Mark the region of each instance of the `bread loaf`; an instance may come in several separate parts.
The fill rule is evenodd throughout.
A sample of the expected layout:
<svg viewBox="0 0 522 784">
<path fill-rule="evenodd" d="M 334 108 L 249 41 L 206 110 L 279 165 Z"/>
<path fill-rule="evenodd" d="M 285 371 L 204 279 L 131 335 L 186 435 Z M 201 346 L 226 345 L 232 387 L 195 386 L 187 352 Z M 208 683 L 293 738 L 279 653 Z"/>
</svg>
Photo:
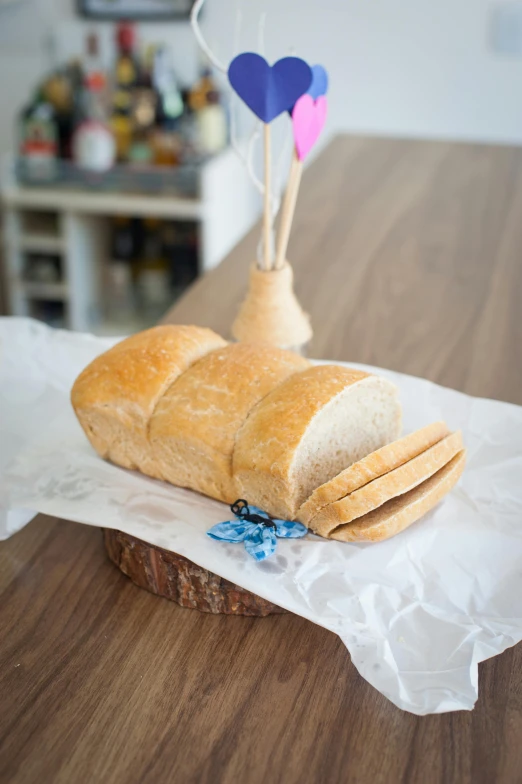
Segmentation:
<svg viewBox="0 0 522 784">
<path fill-rule="evenodd" d="M 298 518 L 302 523 L 308 525 L 314 516 L 325 506 L 338 500 L 409 461 L 435 444 L 450 433 L 444 422 L 435 422 L 386 445 L 376 451 L 369 454 L 347 468 L 331 480 L 317 488 L 299 509 Z"/>
<path fill-rule="evenodd" d="M 401 426 L 401 410 L 395 385 L 365 372 L 334 365 L 313 366 L 299 355 L 263 344 L 229 344 L 209 329 L 164 325 L 128 338 L 92 362 L 77 378 L 70 398 L 88 439 L 101 456 L 127 468 L 136 468 L 149 475 L 200 492 L 230 504 L 240 497 L 279 518 L 300 519 L 321 535 L 345 541 L 379 541 L 403 529 L 431 508 L 453 485 L 463 471 L 465 459 L 460 433 L 449 434 L 444 422 L 435 423 L 396 442 Z"/>
<path fill-rule="evenodd" d="M 341 499 L 325 506 L 312 519 L 309 525 L 314 532 L 324 536 L 329 536 L 340 525 L 349 523 L 381 506 L 390 500 L 408 492 L 438 471 L 463 449 L 461 432 L 457 432 L 449 435 L 431 447 L 399 467 L 372 481 Z"/>
<path fill-rule="evenodd" d="M 149 422 L 158 401 L 173 382 L 195 362 L 209 352 L 226 345 L 226 341 L 209 329 L 191 326 L 164 325 L 153 328 L 127 338 L 97 358 L 80 374 L 72 389 L 71 402 L 86 435 L 97 452 L 103 457 L 119 465 L 156 476 L 148 436 Z"/>
<path fill-rule="evenodd" d="M 462 450 L 447 464 L 431 477 L 407 493 L 393 499 L 371 512 L 346 525 L 342 525 L 329 535 L 333 539 L 346 542 L 376 542 L 388 539 L 404 530 L 433 508 L 454 486 L 460 477 L 464 469 L 466 458 L 466 450 Z"/>
<path fill-rule="evenodd" d="M 264 345 L 243 343 L 230 345 L 210 330 L 193 327 L 159 327 L 129 338 L 93 361 L 80 375 L 72 389 L 72 404 L 89 440 L 103 458 L 229 503 L 242 496 L 276 516 L 294 518 L 299 506 L 317 486 L 333 477 L 349 464 L 396 438 L 400 429 L 401 411 L 396 388 L 387 381 L 362 372 L 338 366 L 310 366 L 309 362 L 296 354 Z"/>
<path fill-rule="evenodd" d="M 401 413 L 397 388 L 390 382 L 364 372 L 334 365 L 323 365 L 312 367 L 291 377 L 265 397 L 252 411 L 237 435 L 233 459 L 233 473 L 238 494 L 250 502 L 283 518 L 294 519 L 300 506 L 318 486 L 335 476 L 348 465 L 396 438 L 401 429 Z"/>
</svg>

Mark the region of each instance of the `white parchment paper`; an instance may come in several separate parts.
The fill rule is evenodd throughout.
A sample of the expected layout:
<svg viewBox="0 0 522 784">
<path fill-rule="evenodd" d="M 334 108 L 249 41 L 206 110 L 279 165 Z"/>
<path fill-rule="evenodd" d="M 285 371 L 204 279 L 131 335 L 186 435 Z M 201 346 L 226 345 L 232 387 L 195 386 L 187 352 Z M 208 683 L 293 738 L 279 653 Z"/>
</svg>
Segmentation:
<svg viewBox="0 0 522 784">
<path fill-rule="evenodd" d="M 116 528 L 187 557 L 202 566 L 340 635 L 361 675 L 397 706 L 418 715 L 473 708 L 477 695 L 477 664 L 522 640 L 522 407 L 495 401 L 473 398 L 413 377 L 370 367 L 395 382 L 401 390 L 405 433 L 441 418 L 453 429 L 462 429 L 469 462 L 460 483 L 438 507 L 408 530 L 386 542 L 371 545 L 330 542 L 311 535 L 302 540 L 279 540 L 276 555 L 258 564 L 238 545 L 218 543 L 205 536 L 206 529 L 231 516 L 225 505 L 105 463 L 92 450 L 78 424 L 69 403 L 69 392 L 76 375 L 88 362 L 112 344 L 112 340 L 54 330 L 27 319 L 0 319 L 0 537 L 6 538 L 27 523 L 37 511 L 87 524 Z"/>
</svg>

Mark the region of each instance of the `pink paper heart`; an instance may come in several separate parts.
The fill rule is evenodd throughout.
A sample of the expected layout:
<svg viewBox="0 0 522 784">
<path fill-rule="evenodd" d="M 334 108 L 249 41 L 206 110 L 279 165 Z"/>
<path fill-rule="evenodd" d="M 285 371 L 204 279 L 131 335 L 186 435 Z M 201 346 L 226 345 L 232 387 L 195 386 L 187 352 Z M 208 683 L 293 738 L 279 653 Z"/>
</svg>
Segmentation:
<svg viewBox="0 0 522 784">
<path fill-rule="evenodd" d="M 300 161 L 304 160 L 315 144 L 325 124 L 328 104 L 325 96 L 318 97 L 315 101 L 309 94 L 305 94 L 298 99 L 292 112 L 292 117 L 294 138 L 298 157 Z"/>
</svg>

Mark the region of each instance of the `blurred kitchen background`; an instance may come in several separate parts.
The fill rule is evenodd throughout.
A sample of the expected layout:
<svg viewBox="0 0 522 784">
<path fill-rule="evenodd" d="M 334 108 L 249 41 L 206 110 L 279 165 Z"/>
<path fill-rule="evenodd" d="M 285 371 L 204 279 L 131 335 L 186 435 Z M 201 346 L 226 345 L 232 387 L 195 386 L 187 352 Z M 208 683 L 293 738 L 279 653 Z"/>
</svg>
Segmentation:
<svg viewBox="0 0 522 784">
<path fill-rule="evenodd" d="M 0 312 L 34 316 L 54 325 L 106 334 L 122 334 L 153 324 L 198 276 L 217 265 L 257 220 L 261 202 L 230 142 L 230 108 L 227 86 L 201 54 L 188 21 L 192 0 L 0 0 Z M 338 132 L 518 144 L 522 141 L 522 112 L 516 96 L 522 84 L 522 1 L 456 0 L 207 0 L 201 19 L 202 31 L 215 54 L 226 63 L 239 51 L 261 50 L 270 61 L 292 53 L 325 65 L 330 74 L 329 119 L 322 145 Z M 253 124 L 244 114 L 237 119 L 240 144 Z"/>
</svg>

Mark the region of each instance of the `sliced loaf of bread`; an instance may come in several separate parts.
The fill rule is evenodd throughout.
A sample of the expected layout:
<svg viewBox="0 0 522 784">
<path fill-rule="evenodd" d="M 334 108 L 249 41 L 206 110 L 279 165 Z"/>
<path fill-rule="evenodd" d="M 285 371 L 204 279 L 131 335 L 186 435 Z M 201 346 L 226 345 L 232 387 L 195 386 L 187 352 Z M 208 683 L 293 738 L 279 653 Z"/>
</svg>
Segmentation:
<svg viewBox="0 0 522 784">
<path fill-rule="evenodd" d="M 319 365 L 293 375 L 269 394 L 252 410 L 237 433 L 233 458 L 233 473 L 237 495 L 279 517 L 294 519 L 300 506 L 318 486 L 331 479 L 347 466 L 397 438 L 401 428 L 401 411 L 397 389 L 391 382 L 364 372 L 335 365 Z"/>
</svg>

